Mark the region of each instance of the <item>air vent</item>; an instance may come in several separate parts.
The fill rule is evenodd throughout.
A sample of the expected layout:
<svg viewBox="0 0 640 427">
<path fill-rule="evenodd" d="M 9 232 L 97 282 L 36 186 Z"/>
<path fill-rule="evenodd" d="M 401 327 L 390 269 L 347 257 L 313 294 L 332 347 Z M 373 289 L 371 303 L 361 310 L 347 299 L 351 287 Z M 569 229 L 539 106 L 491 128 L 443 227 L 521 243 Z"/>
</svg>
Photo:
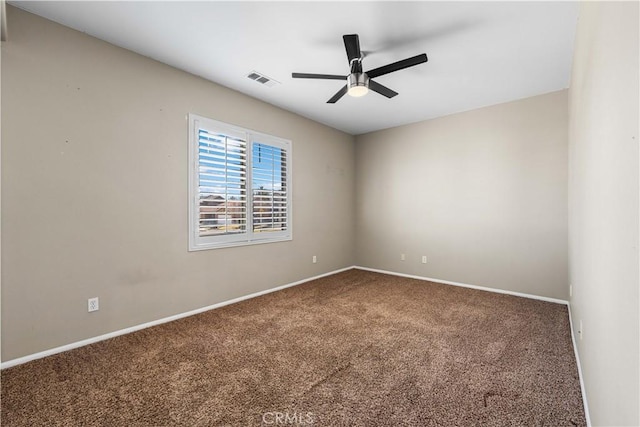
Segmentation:
<svg viewBox="0 0 640 427">
<path fill-rule="evenodd" d="M 276 85 L 280 83 L 279 82 L 273 79 L 255 71 L 253 71 L 247 75 L 248 78 L 268 87 L 271 87 Z"/>
</svg>

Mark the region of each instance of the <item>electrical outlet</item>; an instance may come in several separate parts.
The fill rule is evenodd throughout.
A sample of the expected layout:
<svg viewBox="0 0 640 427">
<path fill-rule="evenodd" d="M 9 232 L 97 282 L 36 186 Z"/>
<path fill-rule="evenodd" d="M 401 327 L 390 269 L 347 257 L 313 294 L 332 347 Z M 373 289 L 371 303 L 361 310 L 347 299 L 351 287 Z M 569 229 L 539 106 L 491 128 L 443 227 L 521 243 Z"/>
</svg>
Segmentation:
<svg viewBox="0 0 640 427">
<path fill-rule="evenodd" d="M 98 311 L 99 309 L 99 298 L 97 297 L 93 298 L 88 299 L 88 312 Z"/>
<path fill-rule="evenodd" d="M 573 289 L 571 283 L 569 286 L 569 296 L 572 297 L 573 293 Z"/>
<path fill-rule="evenodd" d="M 317 263 L 317 257 L 315 254 L 312 258 L 312 263 L 315 263 L 313 264 Z"/>
<path fill-rule="evenodd" d="M 400 260 L 403 261 L 407 260 L 406 259 L 406 256 L 403 252 L 400 256 Z"/>
<path fill-rule="evenodd" d="M 422 257 L 422 263 L 425 264 L 427 263 L 427 257 L 428 256 L 424 255 Z"/>
</svg>

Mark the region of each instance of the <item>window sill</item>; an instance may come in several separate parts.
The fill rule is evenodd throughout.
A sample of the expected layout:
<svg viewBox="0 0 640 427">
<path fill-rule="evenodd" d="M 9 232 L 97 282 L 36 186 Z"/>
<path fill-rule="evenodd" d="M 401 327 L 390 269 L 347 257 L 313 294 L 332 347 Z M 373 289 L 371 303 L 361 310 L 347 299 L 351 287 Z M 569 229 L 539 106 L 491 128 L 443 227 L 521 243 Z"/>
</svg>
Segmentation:
<svg viewBox="0 0 640 427">
<path fill-rule="evenodd" d="M 234 247 L 249 246 L 263 244 L 283 242 L 288 241 L 292 241 L 293 239 L 291 235 L 281 237 L 265 239 L 257 239 L 249 241 L 224 242 L 218 243 L 211 243 L 195 244 L 190 242 L 188 251 L 190 252 Z"/>
</svg>

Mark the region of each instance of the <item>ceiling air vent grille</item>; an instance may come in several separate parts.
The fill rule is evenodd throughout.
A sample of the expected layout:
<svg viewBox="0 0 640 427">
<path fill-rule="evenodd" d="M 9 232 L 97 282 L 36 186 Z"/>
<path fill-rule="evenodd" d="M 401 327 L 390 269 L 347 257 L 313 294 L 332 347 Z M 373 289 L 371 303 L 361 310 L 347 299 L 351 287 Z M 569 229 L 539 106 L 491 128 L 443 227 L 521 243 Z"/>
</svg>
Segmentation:
<svg viewBox="0 0 640 427">
<path fill-rule="evenodd" d="M 248 78 L 268 87 L 271 87 L 276 85 L 280 83 L 279 82 L 263 74 L 259 73 L 255 71 L 251 71 L 247 76 Z"/>
</svg>

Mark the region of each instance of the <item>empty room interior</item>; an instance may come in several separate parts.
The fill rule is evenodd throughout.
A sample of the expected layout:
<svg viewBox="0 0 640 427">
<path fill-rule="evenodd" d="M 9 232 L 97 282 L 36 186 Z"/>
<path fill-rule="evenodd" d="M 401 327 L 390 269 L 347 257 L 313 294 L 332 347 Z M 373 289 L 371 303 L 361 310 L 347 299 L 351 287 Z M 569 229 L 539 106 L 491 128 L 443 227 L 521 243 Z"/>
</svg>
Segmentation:
<svg viewBox="0 0 640 427">
<path fill-rule="evenodd" d="M 7 426 L 267 426 L 272 425 L 339 426 L 640 426 L 640 303 L 639 2 L 355 2 L 1 1 L 1 423 Z"/>
</svg>

